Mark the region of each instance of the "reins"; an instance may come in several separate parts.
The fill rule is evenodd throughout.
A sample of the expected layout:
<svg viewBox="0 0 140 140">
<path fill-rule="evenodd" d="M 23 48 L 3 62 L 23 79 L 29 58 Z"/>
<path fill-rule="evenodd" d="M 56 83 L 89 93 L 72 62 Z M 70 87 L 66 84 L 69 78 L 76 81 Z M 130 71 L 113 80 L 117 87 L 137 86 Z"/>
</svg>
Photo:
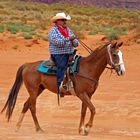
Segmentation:
<svg viewBox="0 0 140 140">
<path fill-rule="evenodd" d="M 78 38 L 78 40 L 82 47 L 83 47 L 91 54 L 93 51 L 91 48 L 86 45 L 83 41 Z"/>
<path fill-rule="evenodd" d="M 84 43 L 81 39 L 77 38 L 82 47 L 84 48 L 91 54 L 94 52 L 91 48 Z M 111 67 L 106 66 L 106 68 L 112 71 L 114 69 L 113 66 L 114 65 L 111 65 Z M 111 64 L 114 64 L 112 62 L 113 62 L 111 57 L 110 54 L 109 50 L 110 52 L 109 48 L 107 48 L 108 50 L 109 55 L 111 62 Z"/>
</svg>

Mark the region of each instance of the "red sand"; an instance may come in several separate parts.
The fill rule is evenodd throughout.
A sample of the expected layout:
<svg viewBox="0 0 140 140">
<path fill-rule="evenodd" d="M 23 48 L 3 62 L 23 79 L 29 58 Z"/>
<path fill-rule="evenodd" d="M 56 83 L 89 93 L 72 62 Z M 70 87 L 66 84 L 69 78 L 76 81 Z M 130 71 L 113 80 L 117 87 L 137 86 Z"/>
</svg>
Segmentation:
<svg viewBox="0 0 140 140">
<path fill-rule="evenodd" d="M 61 105 L 59 108 L 57 105 L 57 97 L 49 91 L 45 90 L 42 95 L 38 98 L 37 105 L 37 114 L 40 124 L 45 132 L 43 134 L 39 134 L 35 132 L 34 124 L 31 116 L 30 111 L 28 111 L 19 132 L 15 132 L 16 124 L 20 114 L 23 104 L 27 98 L 28 94 L 24 86 L 21 88 L 14 111 L 11 121 L 8 124 L 5 118 L 5 114 L 0 114 L 0 140 L 26 140 L 30 139 L 39 140 L 85 140 L 83 139 L 92 140 L 140 140 L 140 71 L 140 49 L 138 44 L 131 42 L 127 39 L 123 39 L 124 43 L 122 50 L 124 57 L 125 65 L 126 69 L 126 73 L 123 77 L 119 77 L 115 74 L 110 75 L 110 71 L 106 69 L 101 77 L 99 87 L 93 96 L 92 101 L 96 108 L 96 114 L 93 126 L 88 136 L 81 136 L 78 134 L 78 130 L 80 115 L 81 102 L 78 98 L 73 96 L 65 97 L 61 100 Z M 6 101 L 9 91 L 15 79 L 16 71 L 20 65 L 26 62 L 31 62 L 49 58 L 48 43 L 44 41 L 40 40 L 28 41 L 21 38 L 9 38 L 6 36 L 0 35 L 0 103 L 0 110 L 1 110 Z M 99 46 L 99 44 L 104 44 L 101 40 L 102 36 L 89 36 L 84 42 L 93 48 Z M 78 53 L 85 56 L 89 54 L 79 45 Z M 19 46 L 18 49 L 14 49 L 16 44 Z M 87 112 L 87 119 L 89 115 L 89 111 Z"/>
</svg>

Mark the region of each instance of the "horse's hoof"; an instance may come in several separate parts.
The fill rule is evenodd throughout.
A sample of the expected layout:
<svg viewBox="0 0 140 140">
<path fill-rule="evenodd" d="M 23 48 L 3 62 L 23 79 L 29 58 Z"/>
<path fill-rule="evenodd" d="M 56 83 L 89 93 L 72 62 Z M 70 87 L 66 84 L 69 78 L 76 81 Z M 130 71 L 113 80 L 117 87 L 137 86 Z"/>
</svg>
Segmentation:
<svg viewBox="0 0 140 140">
<path fill-rule="evenodd" d="M 89 127 L 85 127 L 84 131 L 85 135 L 88 135 L 89 134 L 89 130 L 90 128 Z"/>
<path fill-rule="evenodd" d="M 44 129 L 43 131 L 40 127 L 40 129 L 37 129 L 36 132 L 39 133 L 44 133 Z"/>
<path fill-rule="evenodd" d="M 60 92 L 60 97 L 63 98 L 64 97 L 64 93 L 62 92 Z"/>
<path fill-rule="evenodd" d="M 16 132 L 18 132 L 21 126 L 22 125 L 17 125 L 15 131 Z"/>
<path fill-rule="evenodd" d="M 83 126 L 83 128 L 82 126 L 79 130 L 79 134 L 83 136 L 87 136 L 88 134 L 88 129 Z"/>
<path fill-rule="evenodd" d="M 19 130 L 19 128 L 17 128 L 16 127 L 15 132 L 18 132 Z"/>
</svg>

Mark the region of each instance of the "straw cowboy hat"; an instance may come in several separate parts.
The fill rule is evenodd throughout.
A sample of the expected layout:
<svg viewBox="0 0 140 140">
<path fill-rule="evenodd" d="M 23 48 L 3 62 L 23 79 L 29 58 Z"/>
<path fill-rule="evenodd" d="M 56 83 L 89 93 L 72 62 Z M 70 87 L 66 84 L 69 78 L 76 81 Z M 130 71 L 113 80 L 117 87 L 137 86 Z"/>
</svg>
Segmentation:
<svg viewBox="0 0 140 140">
<path fill-rule="evenodd" d="M 69 15 L 65 16 L 67 15 L 63 12 L 61 13 L 57 13 L 51 20 L 52 22 L 56 22 L 57 20 L 62 19 L 71 20 L 71 17 Z"/>
</svg>

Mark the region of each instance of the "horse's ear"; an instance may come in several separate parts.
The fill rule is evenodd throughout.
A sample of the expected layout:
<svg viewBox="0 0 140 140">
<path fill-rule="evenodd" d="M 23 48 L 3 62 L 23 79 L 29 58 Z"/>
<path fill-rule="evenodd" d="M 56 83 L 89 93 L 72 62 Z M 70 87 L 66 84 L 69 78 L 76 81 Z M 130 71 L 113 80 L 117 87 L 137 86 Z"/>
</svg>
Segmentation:
<svg viewBox="0 0 140 140">
<path fill-rule="evenodd" d="M 124 42 L 122 42 L 118 44 L 118 47 L 121 47 L 123 43 Z"/>
<path fill-rule="evenodd" d="M 113 48 L 115 48 L 117 44 L 117 42 L 115 42 L 112 47 Z"/>
</svg>

